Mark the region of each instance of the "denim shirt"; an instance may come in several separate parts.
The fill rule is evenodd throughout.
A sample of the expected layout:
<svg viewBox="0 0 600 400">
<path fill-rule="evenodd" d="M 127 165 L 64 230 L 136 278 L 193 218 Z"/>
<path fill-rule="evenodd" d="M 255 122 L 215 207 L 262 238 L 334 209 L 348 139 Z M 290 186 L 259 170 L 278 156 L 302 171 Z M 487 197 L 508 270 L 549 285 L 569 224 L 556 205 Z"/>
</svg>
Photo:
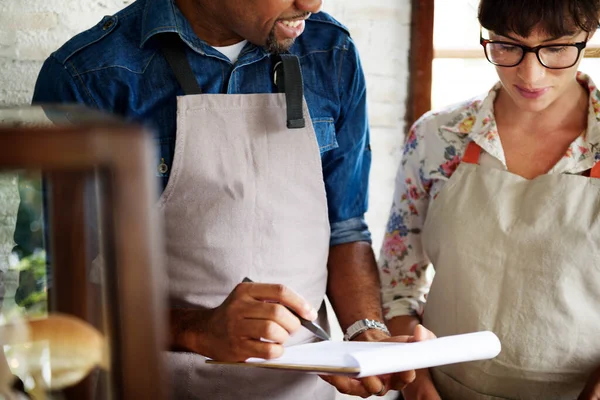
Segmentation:
<svg viewBox="0 0 600 400">
<path fill-rule="evenodd" d="M 247 43 L 234 64 L 225 56 L 196 36 L 191 26 L 172 0 L 138 0 L 115 15 L 106 17 L 94 27 L 74 37 L 46 60 L 38 77 L 33 98 L 33 103 L 80 103 L 122 116 L 131 121 L 144 124 L 154 133 L 158 149 L 158 156 L 154 168 L 164 190 L 167 183 L 176 140 L 176 97 L 184 94 L 160 50 L 158 42 L 164 32 L 177 32 L 186 45 L 187 58 L 204 93 L 248 94 L 277 92 L 272 79 L 272 64 L 270 56 L 262 47 Z M 299 57 L 304 81 L 304 92 L 320 149 L 331 229 L 331 245 L 372 240 L 363 216 L 367 209 L 368 181 L 371 159 L 366 103 L 366 85 L 357 50 L 345 27 L 324 12 L 312 15 L 306 22 L 305 32 L 297 39 L 289 52 Z"/>
</svg>

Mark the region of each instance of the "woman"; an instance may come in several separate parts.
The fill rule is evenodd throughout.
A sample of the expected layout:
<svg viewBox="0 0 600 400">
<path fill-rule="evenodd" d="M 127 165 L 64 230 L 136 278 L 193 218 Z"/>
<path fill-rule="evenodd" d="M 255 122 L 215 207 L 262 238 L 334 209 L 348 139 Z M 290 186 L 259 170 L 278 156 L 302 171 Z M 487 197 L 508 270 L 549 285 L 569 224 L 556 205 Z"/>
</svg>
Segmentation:
<svg viewBox="0 0 600 400">
<path fill-rule="evenodd" d="M 496 68 L 500 82 L 487 94 L 443 110 L 426 114 L 411 128 L 398 174 L 394 201 L 380 259 L 382 291 L 388 325 L 393 335 L 410 333 L 421 318 L 426 327 L 439 336 L 483 330 L 496 332 L 504 348 L 495 360 L 452 365 L 419 372 L 416 381 L 404 390 L 405 399 L 549 399 L 600 398 L 598 379 L 593 373 L 600 365 L 600 161 L 600 94 L 589 77 L 577 71 L 587 43 L 598 26 L 600 2 L 596 0 L 573 0 L 524 2 L 520 0 L 481 0 L 478 18 L 484 29 L 481 40 L 487 58 Z M 437 272 L 430 289 L 426 270 L 432 264 Z"/>
</svg>

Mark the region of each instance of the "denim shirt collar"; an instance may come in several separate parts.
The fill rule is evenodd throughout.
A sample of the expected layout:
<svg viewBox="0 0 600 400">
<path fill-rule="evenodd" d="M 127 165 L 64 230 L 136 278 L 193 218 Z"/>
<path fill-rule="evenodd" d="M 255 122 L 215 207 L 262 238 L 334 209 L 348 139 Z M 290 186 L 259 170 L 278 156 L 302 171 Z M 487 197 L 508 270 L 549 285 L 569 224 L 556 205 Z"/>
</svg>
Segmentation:
<svg viewBox="0 0 600 400">
<path fill-rule="evenodd" d="M 195 33 L 191 25 L 176 5 L 173 0 L 146 0 L 141 32 L 140 48 L 144 47 L 150 38 L 157 34 L 169 32 L 178 33 L 182 40 L 192 49 L 200 54 L 218 58 L 225 61 L 229 61 L 226 57 L 198 37 Z M 242 51 L 238 60 L 238 64 L 247 64 L 258 60 L 268 56 L 267 52 L 261 47 L 248 43 Z"/>
<path fill-rule="evenodd" d="M 181 34 L 181 30 L 178 24 L 175 11 L 176 7 L 172 0 L 146 0 L 142 22 L 140 48 L 143 48 L 147 41 L 156 34 L 168 32 L 175 32 Z"/>
</svg>

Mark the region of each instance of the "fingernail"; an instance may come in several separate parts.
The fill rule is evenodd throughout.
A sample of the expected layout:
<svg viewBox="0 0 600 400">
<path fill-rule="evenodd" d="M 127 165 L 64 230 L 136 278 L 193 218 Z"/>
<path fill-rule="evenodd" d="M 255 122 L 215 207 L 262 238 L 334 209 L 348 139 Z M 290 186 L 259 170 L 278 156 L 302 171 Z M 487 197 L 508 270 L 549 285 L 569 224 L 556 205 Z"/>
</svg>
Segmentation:
<svg viewBox="0 0 600 400">
<path fill-rule="evenodd" d="M 318 314 L 317 312 L 310 304 L 306 303 L 304 307 L 305 307 L 306 311 L 308 311 L 310 314 L 310 319 L 313 320 L 317 318 Z"/>
</svg>

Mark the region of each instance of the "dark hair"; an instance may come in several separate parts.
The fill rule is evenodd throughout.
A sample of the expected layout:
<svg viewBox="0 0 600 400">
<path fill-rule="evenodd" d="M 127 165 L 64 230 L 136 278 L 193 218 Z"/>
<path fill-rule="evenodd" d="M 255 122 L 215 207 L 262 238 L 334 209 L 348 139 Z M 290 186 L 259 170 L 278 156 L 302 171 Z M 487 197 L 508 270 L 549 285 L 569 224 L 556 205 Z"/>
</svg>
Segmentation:
<svg viewBox="0 0 600 400">
<path fill-rule="evenodd" d="M 533 29 L 539 26 L 543 32 L 553 37 L 558 37 L 571 35 L 581 29 L 587 32 L 592 32 L 598 28 L 600 13 L 600 0 L 480 0 L 478 17 L 481 25 L 486 29 L 502 35 L 514 33 L 522 37 L 527 37 L 532 33 Z"/>
</svg>

